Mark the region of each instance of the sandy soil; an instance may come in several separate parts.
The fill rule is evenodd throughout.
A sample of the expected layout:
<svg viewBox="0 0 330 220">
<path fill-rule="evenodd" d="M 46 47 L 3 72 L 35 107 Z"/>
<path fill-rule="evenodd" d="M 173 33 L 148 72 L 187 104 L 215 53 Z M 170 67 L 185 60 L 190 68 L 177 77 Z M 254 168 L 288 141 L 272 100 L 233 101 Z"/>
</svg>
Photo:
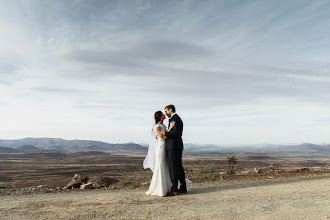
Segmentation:
<svg viewBox="0 0 330 220">
<path fill-rule="evenodd" d="M 273 180 L 258 182 L 212 182 L 195 184 L 193 189 L 190 193 L 173 197 L 144 196 L 145 188 L 141 188 L 133 190 L 103 190 L 77 191 L 28 195 L 10 195 L 0 196 L 0 219 L 125 219 L 245 219 L 330 219 L 330 174 L 319 176 L 285 180 Z"/>
</svg>

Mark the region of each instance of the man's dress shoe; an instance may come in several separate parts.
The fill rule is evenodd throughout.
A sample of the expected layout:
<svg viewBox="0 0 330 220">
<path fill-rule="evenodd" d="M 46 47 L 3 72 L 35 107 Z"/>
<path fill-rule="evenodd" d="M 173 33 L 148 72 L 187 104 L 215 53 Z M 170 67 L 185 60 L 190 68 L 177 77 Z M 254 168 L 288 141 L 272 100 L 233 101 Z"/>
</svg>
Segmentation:
<svg viewBox="0 0 330 220">
<path fill-rule="evenodd" d="M 167 196 L 178 196 L 179 194 L 179 192 L 171 192 L 167 193 Z"/>
</svg>

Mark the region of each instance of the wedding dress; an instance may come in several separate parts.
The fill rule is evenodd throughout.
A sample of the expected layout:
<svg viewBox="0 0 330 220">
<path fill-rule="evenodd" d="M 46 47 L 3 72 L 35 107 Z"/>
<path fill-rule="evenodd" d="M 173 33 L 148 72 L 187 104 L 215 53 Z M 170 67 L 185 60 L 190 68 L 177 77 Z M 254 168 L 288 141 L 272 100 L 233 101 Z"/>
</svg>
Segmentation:
<svg viewBox="0 0 330 220">
<path fill-rule="evenodd" d="M 154 164 L 153 168 L 150 167 L 152 167 L 153 163 L 147 168 L 151 168 L 153 171 L 153 174 L 149 188 L 146 194 L 149 195 L 166 196 L 168 192 L 170 192 L 172 184 L 170 178 L 168 164 L 166 154 L 166 144 L 165 140 L 162 136 L 158 135 L 156 131 L 158 127 L 160 127 L 165 131 L 167 130 L 166 129 L 165 125 L 161 124 L 156 124 L 153 129 L 153 132 L 156 137 L 157 141 L 157 145 L 155 145 L 155 149 L 152 149 L 155 151 Z M 144 163 L 146 169 L 146 163 L 149 158 L 149 162 L 153 157 L 149 155 L 148 151 L 148 155 Z"/>
</svg>

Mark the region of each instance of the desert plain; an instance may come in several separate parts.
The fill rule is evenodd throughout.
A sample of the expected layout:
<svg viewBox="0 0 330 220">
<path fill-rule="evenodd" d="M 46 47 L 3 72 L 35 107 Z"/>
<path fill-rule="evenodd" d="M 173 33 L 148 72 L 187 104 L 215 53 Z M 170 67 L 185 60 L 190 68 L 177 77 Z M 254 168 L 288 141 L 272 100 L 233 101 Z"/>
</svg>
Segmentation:
<svg viewBox="0 0 330 220">
<path fill-rule="evenodd" d="M 228 162 L 226 155 L 184 155 L 183 160 L 187 178 L 192 180 L 194 184 L 190 192 L 174 197 L 163 197 L 147 196 L 143 193 L 148 189 L 152 173 L 149 169 L 145 170 L 142 165 L 145 153 L 129 153 L 125 152 L 109 153 L 91 151 L 89 152 L 4 154 L 0 155 L 0 213 L 1 219 L 330 219 L 330 172 L 328 167 L 329 161 L 328 156 L 315 158 L 302 155 L 294 156 L 262 155 L 238 155 L 235 167 L 235 174 L 226 174 Z M 70 181 L 74 174 L 78 174 L 91 180 L 101 176 L 118 180 L 110 185 L 87 190 L 73 189 L 62 189 Z"/>
</svg>

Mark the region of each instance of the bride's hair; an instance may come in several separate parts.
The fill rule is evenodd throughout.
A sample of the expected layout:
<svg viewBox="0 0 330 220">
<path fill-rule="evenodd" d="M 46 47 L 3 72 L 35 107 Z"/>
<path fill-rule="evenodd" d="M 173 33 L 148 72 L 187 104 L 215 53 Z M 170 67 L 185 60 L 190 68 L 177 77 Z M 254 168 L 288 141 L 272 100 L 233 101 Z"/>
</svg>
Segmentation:
<svg viewBox="0 0 330 220">
<path fill-rule="evenodd" d="M 162 118 L 162 112 L 161 111 L 157 111 L 157 113 L 156 111 L 154 115 L 155 123 L 156 125 Z"/>
</svg>

